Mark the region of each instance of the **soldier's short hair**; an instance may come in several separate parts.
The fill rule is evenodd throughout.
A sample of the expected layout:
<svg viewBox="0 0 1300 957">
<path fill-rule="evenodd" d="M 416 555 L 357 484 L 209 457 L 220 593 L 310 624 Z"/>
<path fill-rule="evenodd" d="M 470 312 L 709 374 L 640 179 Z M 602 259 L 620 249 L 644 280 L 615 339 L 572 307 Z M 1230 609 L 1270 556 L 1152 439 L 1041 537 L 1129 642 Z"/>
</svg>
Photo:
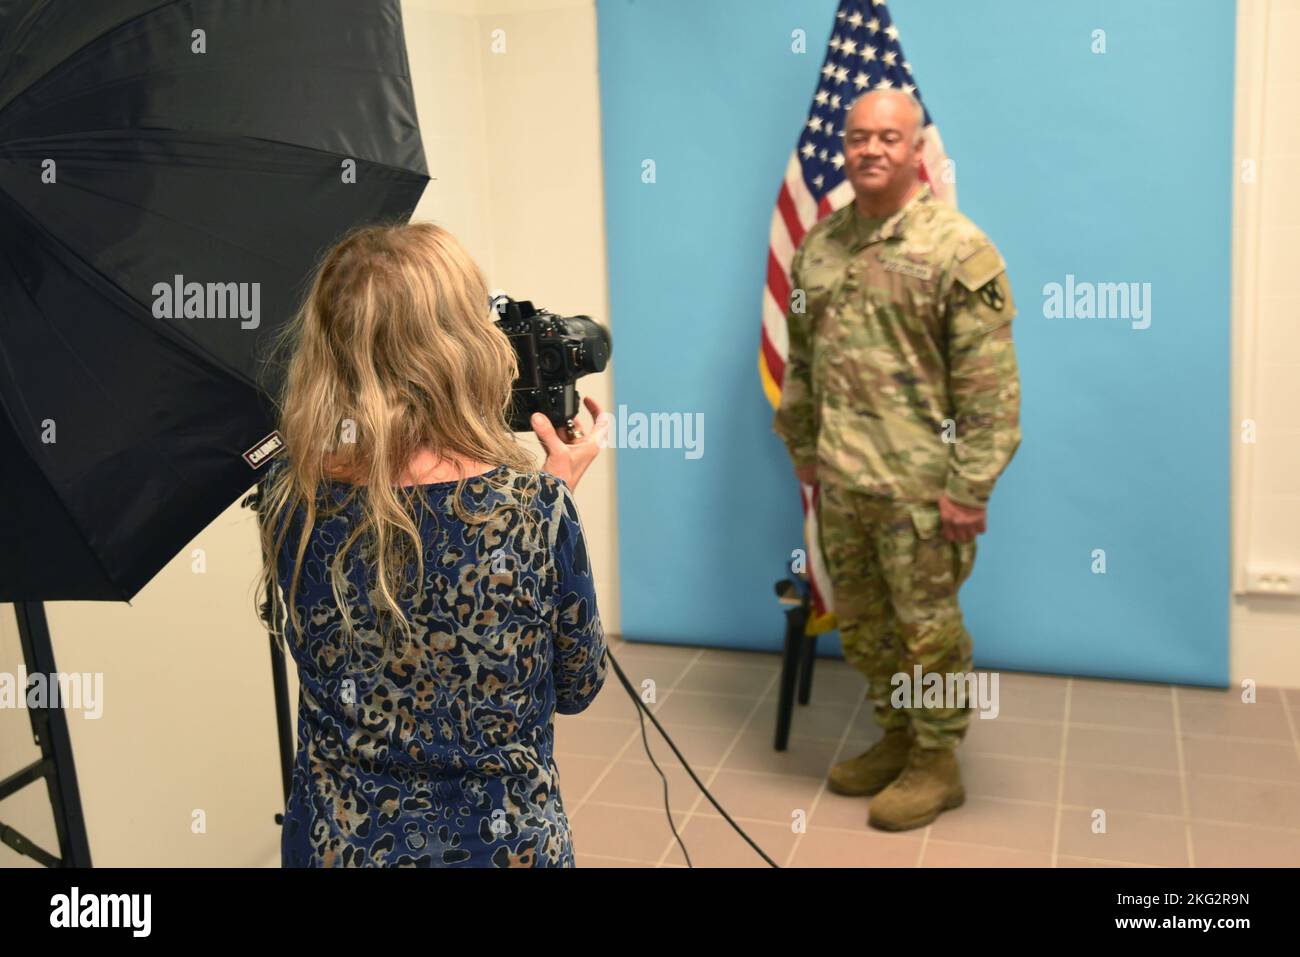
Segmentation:
<svg viewBox="0 0 1300 957">
<path fill-rule="evenodd" d="M 914 111 L 918 143 L 924 136 L 925 109 L 917 97 L 909 91 L 896 87 L 878 88 L 866 91 L 849 105 L 849 112 L 860 102 L 869 97 L 881 95 L 891 95 L 900 96 L 906 99 L 912 107 Z"/>
</svg>

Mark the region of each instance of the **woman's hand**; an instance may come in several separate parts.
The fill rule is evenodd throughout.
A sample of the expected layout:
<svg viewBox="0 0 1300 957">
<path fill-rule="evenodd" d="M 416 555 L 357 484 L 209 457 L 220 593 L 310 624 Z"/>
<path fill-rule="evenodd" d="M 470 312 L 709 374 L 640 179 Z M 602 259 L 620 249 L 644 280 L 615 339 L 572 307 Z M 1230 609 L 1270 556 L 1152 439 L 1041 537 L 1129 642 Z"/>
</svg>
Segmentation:
<svg viewBox="0 0 1300 957">
<path fill-rule="evenodd" d="M 590 435 L 584 435 L 579 415 L 572 422 L 572 426 L 565 429 L 566 436 L 562 439 L 548 418 L 542 412 L 532 415 L 531 423 L 547 454 L 542 470 L 552 474 L 563 480 L 571 491 L 576 489 L 579 480 L 599 452 L 607 443 L 607 436 L 613 417 L 603 411 L 594 399 L 587 397 L 583 402 L 591 414 L 595 425 Z"/>
</svg>

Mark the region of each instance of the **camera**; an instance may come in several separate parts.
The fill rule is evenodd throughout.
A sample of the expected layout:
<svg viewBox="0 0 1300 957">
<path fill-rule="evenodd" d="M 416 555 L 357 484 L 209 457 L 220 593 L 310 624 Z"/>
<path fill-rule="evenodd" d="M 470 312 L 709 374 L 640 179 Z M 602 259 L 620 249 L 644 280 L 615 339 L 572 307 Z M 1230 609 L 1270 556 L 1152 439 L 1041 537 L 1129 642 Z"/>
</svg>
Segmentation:
<svg viewBox="0 0 1300 957">
<path fill-rule="evenodd" d="M 491 303 L 499 315 L 498 325 L 510 340 L 518 358 L 519 375 L 513 385 L 509 427 L 515 432 L 531 431 L 530 417 L 537 412 L 544 413 L 558 430 L 562 428 L 580 411 L 580 398 L 574 384 L 582 375 L 604 371 L 611 353 L 611 342 L 609 330 L 585 315 L 567 317 L 536 309 L 530 301 L 516 301 L 505 296 L 497 296 Z"/>
</svg>

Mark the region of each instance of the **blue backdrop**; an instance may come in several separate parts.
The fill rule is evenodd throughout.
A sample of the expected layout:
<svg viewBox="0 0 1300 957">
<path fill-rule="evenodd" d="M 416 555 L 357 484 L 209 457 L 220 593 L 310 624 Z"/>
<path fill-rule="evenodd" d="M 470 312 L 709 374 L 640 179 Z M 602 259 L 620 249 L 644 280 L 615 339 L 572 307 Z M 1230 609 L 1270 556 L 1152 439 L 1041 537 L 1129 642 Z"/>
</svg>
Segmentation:
<svg viewBox="0 0 1300 957">
<path fill-rule="evenodd" d="M 1221 685 L 1228 675 L 1230 237 L 1232 184 L 1234 4 L 1218 0 L 925 2 L 894 0 L 889 5 L 915 78 L 956 166 L 960 207 L 999 244 L 1019 309 L 1014 328 L 1022 379 L 1022 446 L 994 494 L 975 569 L 961 595 L 979 667 Z M 777 189 L 815 86 L 837 5 L 833 0 L 599 0 L 598 32 L 616 405 L 625 411 L 702 414 L 702 456 L 676 449 L 620 448 L 617 455 L 622 632 L 630 640 L 772 650 L 780 646 L 784 620 L 771 588 L 802 539 L 796 482 L 759 383 L 756 361 L 769 222 Z M 1044 288 L 1076 281 L 1151 283 L 1149 328 L 1121 320 L 1046 318 Z M 791 53 L 791 32 L 806 30 L 808 53 Z M 1106 574 L 1093 573 L 1096 549 L 1105 550 Z M 1097 29 L 1105 31 L 1106 53 L 1092 52 Z M 655 183 L 644 183 L 645 160 L 653 160 Z"/>
</svg>

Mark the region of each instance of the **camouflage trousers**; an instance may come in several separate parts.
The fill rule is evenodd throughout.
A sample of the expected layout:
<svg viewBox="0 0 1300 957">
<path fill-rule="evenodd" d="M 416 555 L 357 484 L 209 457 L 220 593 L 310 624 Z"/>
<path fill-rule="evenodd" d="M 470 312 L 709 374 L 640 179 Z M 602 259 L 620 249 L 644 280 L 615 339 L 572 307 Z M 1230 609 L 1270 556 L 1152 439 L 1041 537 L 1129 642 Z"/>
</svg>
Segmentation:
<svg viewBox="0 0 1300 957">
<path fill-rule="evenodd" d="M 821 484 L 819 494 L 819 534 L 833 589 L 833 601 L 845 659 L 865 675 L 876 722 L 886 730 L 913 727 L 918 745 L 927 748 L 954 748 L 964 739 L 973 707 L 911 707 L 921 703 L 921 688 L 915 688 L 915 697 L 894 691 L 913 687 L 918 664 L 922 674 L 963 675 L 972 670 L 972 640 L 963 623 L 957 591 L 973 570 L 977 542 L 950 542 L 943 536 L 937 503 L 905 503 Z M 906 684 L 894 676 L 906 674 Z"/>
</svg>

